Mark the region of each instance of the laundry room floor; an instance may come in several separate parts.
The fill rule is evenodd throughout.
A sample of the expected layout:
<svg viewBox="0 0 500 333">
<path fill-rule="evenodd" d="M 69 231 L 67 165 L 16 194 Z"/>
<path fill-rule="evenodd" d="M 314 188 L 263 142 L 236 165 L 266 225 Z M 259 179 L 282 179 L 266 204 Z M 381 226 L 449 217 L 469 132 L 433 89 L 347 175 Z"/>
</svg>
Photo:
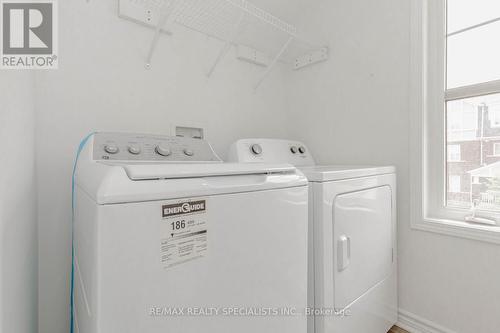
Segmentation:
<svg viewBox="0 0 500 333">
<path fill-rule="evenodd" d="M 393 326 L 389 332 L 387 333 L 410 333 L 408 332 L 407 331 L 400 328 L 396 326 Z"/>
</svg>

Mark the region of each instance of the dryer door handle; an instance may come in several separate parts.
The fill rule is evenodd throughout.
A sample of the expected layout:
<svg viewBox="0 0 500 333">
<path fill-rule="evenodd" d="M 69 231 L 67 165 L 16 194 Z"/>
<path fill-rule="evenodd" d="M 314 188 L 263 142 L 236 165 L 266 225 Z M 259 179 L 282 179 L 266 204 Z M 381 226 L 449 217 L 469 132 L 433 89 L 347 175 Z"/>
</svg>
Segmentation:
<svg viewBox="0 0 500 333">
<path fill-rule="evenodd" d="M 343 235 L 339 237 L 337 248 L 337 253 L 338 271 L 342 271 L 344 270 L 349 266 L 351 254 L 351 242 L 350 237 L 346 236 L 347 235 Z"/>
</svg>

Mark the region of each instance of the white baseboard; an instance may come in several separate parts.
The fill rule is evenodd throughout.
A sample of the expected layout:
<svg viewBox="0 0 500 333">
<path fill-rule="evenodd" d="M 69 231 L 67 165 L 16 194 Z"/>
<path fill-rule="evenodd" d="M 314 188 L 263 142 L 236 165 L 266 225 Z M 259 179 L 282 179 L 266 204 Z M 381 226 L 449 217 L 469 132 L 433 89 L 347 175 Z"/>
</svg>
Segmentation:
<svg viewBox="0 0 500 333">
<path fill-rule="evenodd" d="M 458 333 L 456 332 L 441 326 L 407 311 L 400 309 L 398 316 L 398 321 L 397 326 L 411 333 Z"/>
</svg>

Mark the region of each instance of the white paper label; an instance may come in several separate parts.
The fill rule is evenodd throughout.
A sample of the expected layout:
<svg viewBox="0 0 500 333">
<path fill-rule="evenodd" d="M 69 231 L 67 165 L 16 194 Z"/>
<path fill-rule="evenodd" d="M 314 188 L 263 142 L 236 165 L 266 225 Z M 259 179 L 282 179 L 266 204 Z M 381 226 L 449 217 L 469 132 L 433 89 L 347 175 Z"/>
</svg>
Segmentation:
<svg viewBox="0 0 500 333">
<path fill-rule="evenodd" d="M 207 223 L 207 214 L 206 199 L 194 199 L 178 201 L 162 205 L 162 217 L 161 262 L 165 269 L 177 265 L 202 257 L 207 253 L 207 236 L 208 232 Z"/>
</svg>

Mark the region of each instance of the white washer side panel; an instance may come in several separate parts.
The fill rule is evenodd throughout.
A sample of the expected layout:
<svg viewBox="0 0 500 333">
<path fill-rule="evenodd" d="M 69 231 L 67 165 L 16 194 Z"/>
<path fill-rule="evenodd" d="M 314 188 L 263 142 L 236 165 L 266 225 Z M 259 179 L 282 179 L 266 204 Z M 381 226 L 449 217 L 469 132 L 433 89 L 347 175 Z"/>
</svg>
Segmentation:
<svg viewBox="0 0 500 333">
<path fill-rule="evenodd" d="M 306 331 L 306 316 L 285 317 L 281 316 L 246 317 L 226 316 L 188 317 L 150 316 L 151 307 L 274 307 L 292 307 L 303 310 L 307 304 L 307 186 L 293 188 L 199 198 L 206 201 L 206 210 L 208 249 L 203 257 L 168 268 L 161 263 L 161 241 L 165 236 L 162 215 L 162 206 L 172 201 L 158 201 L 139 203 L 99 206 L 97 279 L 99 291 L 97 313 L 99 320 L 97 331 L 80 331 L 80 333 L 135 332 L 161 333 L 165 332 L 188 333 L 211 332 L 273 333 L 278 332 L 301 333 Z"/>
<path fill-rule="evenodd" d="M 98 237 L 97 232 L 98 210 L 93 200 L 78 186 L 75 189 L 75 200 L 78 204 L 75 212 L 74 229 L 74 263 L 75 267 L 74 274 L 74 302 L 75 306 L 74 310 L 75 328 L 75 333 L 86 332 L 97 332 L 98 294 L 97 275 L 96 268 L 97 270 Z"/>
<path fill-rule="evenodd" d="M 335 198 L 342 194 L 352 193 L 366 189 L 387 186 L 391 188 L 392 205 L 391 209 L 392 215 L 391 227 L 392 231 L 392 242 L 394 249 L 394 260 L 390 268 L 389 276 L 367 292 L 362 295 L 346 309 L 344 316 L 326 314 L 315 316 L 316 333 L 353 332 L 385 333 L 397 320 L 397 277 L 396 218 L 397 214 L 396 207 L 396 182 L 395 175 L 384 175 L 324 183 L 313 183 L 315 201 L 314 205 L 315 213 L 314 217 L 315 265 L 315 305 L 317 309 L 328 310 L 343 310 L 335 308 L 335 300 L 337 292 L 342 293 L 335 289 L 335 273 L 337 269 L 337 245 L 333 217 Z"/>
</svg>

